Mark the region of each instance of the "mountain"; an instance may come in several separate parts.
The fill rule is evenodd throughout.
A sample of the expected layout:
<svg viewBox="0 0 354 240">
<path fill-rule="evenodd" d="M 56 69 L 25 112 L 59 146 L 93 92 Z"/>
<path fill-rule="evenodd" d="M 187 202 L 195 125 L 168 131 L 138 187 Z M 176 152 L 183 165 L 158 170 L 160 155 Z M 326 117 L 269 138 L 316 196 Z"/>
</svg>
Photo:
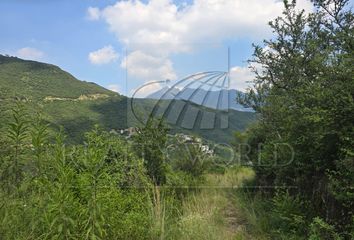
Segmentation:
<svg viewBox="0 0 354 240">
<path fill-rule="evenodd" d="M 126 98 L 116 93 L 106 89 L 96 84 L 79 80 L 67 72 L 54 65 L 33 61 L 25 60 L 14 57 L 0 55 L 0 110 L 2 113 L 0 116 L 0 128 L 4 126 L 11 116 L 9 109 L 14 106 L 14 98 L 21 99 L 31 114 L 41 113 L 43 117 L 52 128 L 59 128 L 59 126 L 63 126 L 70 142 L 77 142 L 82 140 L 83 131 L 84 132 L 92 128 L 96 124 L 102 125 L 105 129 L 116 128 L 127 128 L 127 123 L 125 113 L 127 104 Z"/>
<path fill-rule="evenodd" d="M 147 96 L 146 98 L 155 99 L 162 99 L 169 100 L 173 99 L 186 100 L 206 107 L 220 110 L 224 110 L 231 109 L 244 112 L 250 112 L 254 111 L 250 108 L 245 108 L 242 104 L 237 103 L 236 99 L 238 94 L 242 94 L 243 93 L 234 89 L 212 90 L 209 91 L 205 89 L 201 88 L 200 89 L 188 88 L 181 90 L 174 88 L 165 87 Z"/>
<path fill-rule="evenodd" d="M 24 60 L 14 57 L 0 55 L 0 112 L 0 130 L 10 119 L 11 115 L 9 110 L 14 104 L 14 98 L 20 98 L 29 110 L 30 114 L 41 113 L 43 117 L 52 128 L 64 127 L 69 142 L 74 143 L 82 141 L 83 133 L 91 129 L 97 123 L 107 130 L 113 129 L 117 130 L 141 124 L 140 116 L 148 116 L 157 104 L 166 106 L 170 106 L 171 100 L 139 99 L 131 99 L 106 89 L 96 84 L 79 80 L 70 74 L 54 65 L 33 61 Z M 184 132 L 190 134 L 196 134 L 213 141 L 223 142 L 232 140 L 233 130 L 243 130 L 251 122 L 255 120 L 255 113 L 241 112 L 232 110 L 226 111 L 229 122 L 228 127 L 209 129 L 199 128 L 206 117 L 197 117 L 189 112 L 200 112 L 199 116 L 208 116 L 207 121 L 217 123 L 221 121 L 220 114 L 225 116 L 225 111 L 207 108 L 185 100 L 173 100 L 173 110 L 168 112 L 166 120 L 170 126 L 172 132 Z M 170 121 L 177 106 L 184 106 L 185 113 L 179 122 Z M 156 116 L 163 116 L 163 111 L 160 107 L 160 111 Z M 186 125 L 193 123 L 192 127 Z"/>
<path fill-rule="evenodd" d="M 54 65 L 34 61 L 24 60 L 15 57 L 11 57 L 0 55 L 0 88 L 1 98 L 24 97 L 33 100 L 42 100 L 46 97 L 61 98 L 78 98 L 83 95 L 100 94 L 110 96 L 116 95 L 117 94 L 99 86 L 97 84 L 78 80 L 70 74 L 66 72 Z"/>
</svg>

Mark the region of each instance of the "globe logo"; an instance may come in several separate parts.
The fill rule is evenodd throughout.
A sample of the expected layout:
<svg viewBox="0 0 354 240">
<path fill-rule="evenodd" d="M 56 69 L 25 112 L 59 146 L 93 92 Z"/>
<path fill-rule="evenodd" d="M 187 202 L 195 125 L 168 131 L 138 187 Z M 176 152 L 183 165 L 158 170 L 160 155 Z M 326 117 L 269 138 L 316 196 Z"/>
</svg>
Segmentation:
<svg viewBox="0 0 354 240">
<path fill-rule="evenodd" d="M 200 131 L 222 129 L 228 128 L 228 112 L 230 99 L 228 89 L 230 84 L 229 73 L 222 71 L 209 71 L 205 72 L 201 72 L 190 75 L 173 83 L 170 80 L 150 82 L 142 86 L 135 91 L 130 100 L 129 107 L 132 115 L 130 120 L 144 125 L 148 120 L 153 118 L 162 120 L 182 130 L 184 129 Z M 152 85 L 160 86 L 161 89 L 144 99 L 138 98 L 139 91 L 144 91 L 145 88 L 152 87 Z M 153 104 L 146 104 L 147 100 L 153 102 Z"/>
</svg>

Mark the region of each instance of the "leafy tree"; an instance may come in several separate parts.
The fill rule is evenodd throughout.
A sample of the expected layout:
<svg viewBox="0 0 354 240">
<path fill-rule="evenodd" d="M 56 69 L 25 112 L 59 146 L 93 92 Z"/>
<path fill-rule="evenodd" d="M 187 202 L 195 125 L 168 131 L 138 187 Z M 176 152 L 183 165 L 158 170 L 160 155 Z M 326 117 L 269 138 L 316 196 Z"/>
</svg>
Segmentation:
<svg viewBox="0 0 354 240">
<path fill-rule="evenodd" d="M 164 149 L 166 145 L 167 139 L 167 129 L 162 121 L 157 120 L 153 119 L 149 119 L 144 127 L 137 128 L 137 133 L 134 137 L 134 144 L 135 150 L 137 154 L 143 157 L 145 166 L 148 174 L 155 184 L 160 185 L 166 182 L 166 167 Z"/>
<path fill-rule="evenodd" d="M 353 169 L 354 103 L 354 74 L 353 70 L 354 48 L 354 15 L 348 5 L 349 0 L 314 0 L 315 12 L 309 14 L 295 9 L 296 1 L 285 1 L 285 8 L 282 16 L 275 19 L 270 25 L 275 35 L 272 39 L 264 41 L 264 46 L 255 46 L 254 57 L 251 61 L 256 77 L 254 81 L 254 89 L 250 89 L 247 95 L 238 97 L 246 104 L 250 105 L 261 114 L 258 126 L 250 131 L 249 137 L 250 145 L 262 145 L 261 155 L 263 164 L 259 165 L 256 155 L 252 156 L 260 183 L 289 186 L 296 186 L 302 197 L 310 200 L 314 209 L 313 215 L 318 215 L 341 230 L 343 235 L 348 238 L 353 219 L 354 197 L 353 186 Z M 273 145 L 278 143 L 287 143 L 294 149 L 295 155 L 293 161 L 285 166 L 274 165 L 274 150 Z M 285 160 L 290 153 L 285 151 L 280 157 Z"/>
</svg>

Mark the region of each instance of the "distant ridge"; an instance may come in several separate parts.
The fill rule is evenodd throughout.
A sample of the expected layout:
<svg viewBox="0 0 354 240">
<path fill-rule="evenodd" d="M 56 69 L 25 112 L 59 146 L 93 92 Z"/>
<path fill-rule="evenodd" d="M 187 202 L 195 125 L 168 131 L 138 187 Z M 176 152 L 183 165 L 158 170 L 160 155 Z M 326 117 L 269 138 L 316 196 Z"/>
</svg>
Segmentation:
<svg viewBox="0 0 354 240">
<path fill-rule="evenodd" d="M 204 89 L 199 89 L 187 88 L 183 90 L 180 90 L 176 88 L 172 89 L 168 87 L 165 87 L 147 96 L 146 98 L 153 99 L 157 99 L 172 100 L 170 99 L 186 100 L 190 101 L 199 105 L 214 109 L 223 110 L 231 109 L 244 112 L 253 112 L 252 108 L 247 108 L 237 102 L 236 99 L 238 94 L 243 94 L 239 91 L 234 89 L 208 91 Z"/>
</svg>

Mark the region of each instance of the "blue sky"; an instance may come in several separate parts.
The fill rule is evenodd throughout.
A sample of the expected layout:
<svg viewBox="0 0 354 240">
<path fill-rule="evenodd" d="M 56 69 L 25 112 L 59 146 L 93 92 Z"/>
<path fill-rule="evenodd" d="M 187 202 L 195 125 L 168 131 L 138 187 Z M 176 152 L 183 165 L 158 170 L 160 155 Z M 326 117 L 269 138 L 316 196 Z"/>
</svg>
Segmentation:
<svg viewBox="0 0 354 240">
<path fill-rule="evenodd" d="M 88 53 L 100 47 L 110 44 L 116 46 L 118 50 L 121 47 L 113 35 L 109 33 L 107 28 L 103 22 L 93 22 L 86 19 L 87 8 L 92 4 L 98 6 L 102 1 L 60 1 L 30 0 L 26 1 L 18 0 L 5 0 L 0 2 L 0 8 L 2 13 L 0 16 L 0 26 L 2 30 L 0 38 L 0 52 L 15 55 L 19 49 L 27 47 L 37 49 L 43 53 L 43 56 L 35 59 L 36 60 L 42 61 L 58 65 L 78 78 L 82 80 L 94 81 L 103 86 L 105 86 L 124 77 L 124 71 L 112 64 L 102 66 L 98 67 L 91 64 L 88 59 Z"/>
<path fill-rule="evenodd" d="M 252 51 L 251 43 L 261 43 L 262 39 L 271 37 L 271 33 L 266 23 L 280 14 L 283 4 L 276 0 L 206 0 L 184 1 L 155 0 L 147 1 L 87 0 L 58 0 L 54 1 L 40 0 L 1 0 L 0 5 L 0 28 L 2 29 L 0 37 L 0 53 L 51 63 L 59 66 L 81 80 L 91 81 L 129 96 L 138 87 L 146 82 L 166 79 L 177 80 L 188 74 L 210 70 L 227 70 L 227 48 L 231 47 L 232 87 L 241 89 L 246 87 L 245 82 L 253 77 L 247 67 L 246 60 L 251 57 Z M 305 0 L 299 0 L 300 7 L 311 11 L 311 4 Z M 153 89 L 146 89 L 147 93 Z"/>
</svg>

